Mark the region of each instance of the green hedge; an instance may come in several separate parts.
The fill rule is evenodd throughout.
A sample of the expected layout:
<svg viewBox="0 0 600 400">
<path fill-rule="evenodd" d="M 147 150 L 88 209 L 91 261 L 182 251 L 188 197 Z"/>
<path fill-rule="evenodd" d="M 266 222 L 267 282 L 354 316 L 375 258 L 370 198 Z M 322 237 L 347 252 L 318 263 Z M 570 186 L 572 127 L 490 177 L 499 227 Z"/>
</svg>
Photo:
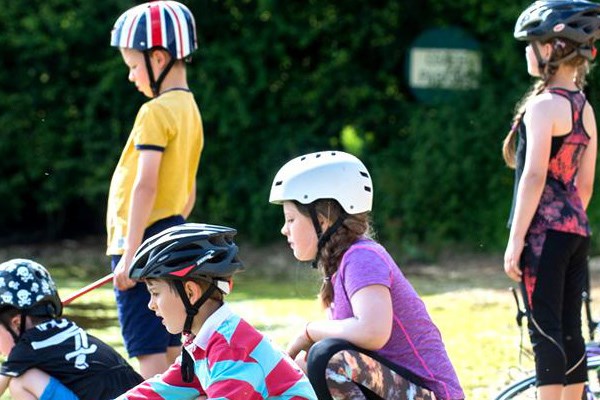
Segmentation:
<svg viewBox="0 0 600 400">
<path fill-rule="evenodd" d="M 303 153 L 331 148 L 345 149 L 360 156 L 371 170 L 375 183 L 375 222 L 380 238 L 404 251 L 406 257 L 421 256 L 449 245 L 495 252 L 503 248 L 507 233 L 505 225 L 512 194 L 512 172 L 503 166 L 499 149 L 516 102 L 529 84 L 522 46 L 511 37 L 514 21 L 526 2 L 502 5 L 484 0 L 433 0 L 324 2 L 313 0 L 298 2 L 234 0 L 185 0 L 197 18 L 200 47 L 188 71 L 189 82 L 198 99 L 205 125 L 206 143 L 198 178 L 198 200 L 192 219 L 232 225 L 256 244 L 277 238 L 282 210 L 267 203 L 272 176 L 285 161 Z M 79 0 L 33 0 L 26 3 L 3 1 L 0 26 L 2 68 L 0 72 L 0 169 L 3 178 L 0 182 L 0 234 L 5 241 L 63 237 L 103 232 L 106 198 L 110 177 L 137 111 L 145 100 L 127 80 L 127 72 L 117 51 L 109 46 L 109 32 L 116 17 L 135 2 L 120 0 L 94 2 Z M 412 96 L 405 79 L 406 55 L 412 41 L 427 28 L 459 25 L 481 43 L 484 67 L 481 89 L 448 104 L 434 106 L 421 104 Z M 588 91 L 592 101 L 598 98 L 600 83 L 594 75 Z M 595 201 L 589 208 L 595 227 L 600 216 Z"/>
</svg>

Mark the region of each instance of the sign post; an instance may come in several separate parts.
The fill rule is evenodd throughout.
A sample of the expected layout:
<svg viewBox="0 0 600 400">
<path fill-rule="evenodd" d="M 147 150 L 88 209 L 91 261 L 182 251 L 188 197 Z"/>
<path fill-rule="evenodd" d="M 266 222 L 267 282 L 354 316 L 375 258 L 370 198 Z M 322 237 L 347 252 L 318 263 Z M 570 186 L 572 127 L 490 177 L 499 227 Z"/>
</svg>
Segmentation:
<svg viewBox="0 0 600 400">
<path fill-rule="evenodd" d="M 425 103 L 451 102 L 457 96 L 479 88 L 482 65 L 481 56 L 478 42 L 461 29 L 452 27 L 427 30 L 414 41 L 409 50 L 407 61 L 407 78 L 409 87 L 418 100 Z"/>
</svg>

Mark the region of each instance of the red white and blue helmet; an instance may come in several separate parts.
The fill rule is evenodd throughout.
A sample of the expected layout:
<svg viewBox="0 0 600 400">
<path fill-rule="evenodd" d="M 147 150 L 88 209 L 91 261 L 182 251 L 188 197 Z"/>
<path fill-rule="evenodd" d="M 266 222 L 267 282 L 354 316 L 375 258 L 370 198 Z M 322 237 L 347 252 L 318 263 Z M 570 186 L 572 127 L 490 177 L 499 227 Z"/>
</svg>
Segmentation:
<svg viewBox="0 0 600 400">
<path fill-rule="evenodd" d="M 155 48 L 162 48 L 166 50 L 176 59 L 186 59 L 191 53 L 197 49 L 197 41 L 195 21 L 193 15 L 187 7 L 179 2 L 166 0 L 160 0 L 146 3 L 133 7 L 122 14 L 114 24 L 111 34 L 111 46 L 145 51 Z"/>
</svg>

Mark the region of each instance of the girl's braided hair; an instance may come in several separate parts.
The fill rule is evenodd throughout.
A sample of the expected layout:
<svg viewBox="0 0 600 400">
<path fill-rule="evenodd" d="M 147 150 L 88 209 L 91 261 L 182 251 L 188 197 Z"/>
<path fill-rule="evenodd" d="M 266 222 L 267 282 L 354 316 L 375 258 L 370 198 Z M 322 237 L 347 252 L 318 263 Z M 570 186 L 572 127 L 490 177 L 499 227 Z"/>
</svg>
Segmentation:
<svg viewBox="0 0 600 400">
<path fill-rule="evenodd" d="M 371 225 L 369 212 L 347 215 L 343 223 L 324 245 L 321 251 L 317 266 L 323 277 L 323 282 L 320 289 L 319 298 L 323 308 L 327 308 L 333 301 L 333 287 L 331 278 L 337 271 L 344 254 L 352 244 L 361 238 L 371 238 L 374 236 Z M 336 221 L 343 211 L 343 209 L 337 201 L 332 199 L 323 199 L 313 202 L 318 216 L 326 218 L 330 225 Z M 305 216 L 309 216 L 308 207 L 295 201 L 298 210 Z"/>
</svg>

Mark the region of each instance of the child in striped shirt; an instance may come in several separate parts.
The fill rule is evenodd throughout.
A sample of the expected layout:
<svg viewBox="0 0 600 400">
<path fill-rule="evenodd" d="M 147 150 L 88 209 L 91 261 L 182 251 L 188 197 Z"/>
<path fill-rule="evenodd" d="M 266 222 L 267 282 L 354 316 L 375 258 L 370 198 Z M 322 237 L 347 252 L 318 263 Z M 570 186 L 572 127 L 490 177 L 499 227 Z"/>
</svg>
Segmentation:
<svg viewBox="0 0 600 400">
<path fill-rule="evenodd" d="M 211 225 L 187 223 L 166 230 L 146 240 L 136 253 L 129 274 L 132 279 L 144 280 L 152 297 L 148 306 L 157 315 L 170 333 L 183 333 L 184 343 L 181 356 L 166 372 L 149 379 L 120 396 L 117 400 L 150 399 L 194 399 L 219 398 L 232 400 L 275 399 L 317 399 L 313 389 L 303 373 L 287 355 L 276 349 L 266 337 L 232 311 L 223 301 L 223 297 L 230 292 L 233 274 L 245 269 L 237 257 L 238 249 L 232 239 L 236 232 L 233 228 Z"/>
</svg>

